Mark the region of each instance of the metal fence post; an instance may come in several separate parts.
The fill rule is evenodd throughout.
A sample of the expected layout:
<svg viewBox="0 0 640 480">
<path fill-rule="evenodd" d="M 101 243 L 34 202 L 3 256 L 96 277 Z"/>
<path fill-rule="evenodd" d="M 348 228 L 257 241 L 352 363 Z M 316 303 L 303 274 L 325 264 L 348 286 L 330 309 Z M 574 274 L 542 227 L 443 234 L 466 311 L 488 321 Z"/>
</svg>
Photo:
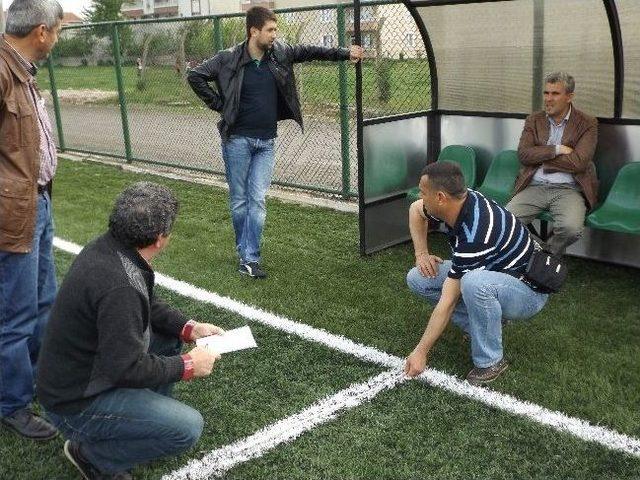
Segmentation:
<svg viewBox="0 0 640 480">
<path fill-rule="evenodd" d="M 51 96 L 52 96 L 59 143 L 59 147 L 60 151 L 65 151 L 65 145 L 59 100 L 57 92 L 57 87 L 55 81 L 55 77 L 53 65 L 53 52 L 49 55 L 47 63 L 49 75 L 51 90 Z"/>
<path fill-rule="evenodd" d="M 128 163 L 132 162 L 133 157 L 132 153 L 127 110 L 124 84 L 122 74 L 119 33 L 117 24 L 113 23 L 112 37 L 113 51 L 116 74 L 120 108 L 122 121 L 122 125 L 125 148 L 125 155 Z"/>
<path fill-rule="evenodd" d="M 221 25 L 220 18 L 216 16 L 213 20 L 214 47 L 214 53 L 217 53 L 223 49 L 223 43 Z"/>
<path fill-rule="evenodd" d="M 349 133 L 348 91 L 347 70 L 347 66 L 344 61 L 340 61 L 338 67 L 339 73 L 340 111 L 341 140 L 342 178 L 342 195 L 344 199 L 349 198 L 350 194 L 350 156 Z M 337 6 L 337 17 L 338 45 L 342 48 L 346 47 L 345 30 L 345 6 L 341 4 Z"/>
</svg>

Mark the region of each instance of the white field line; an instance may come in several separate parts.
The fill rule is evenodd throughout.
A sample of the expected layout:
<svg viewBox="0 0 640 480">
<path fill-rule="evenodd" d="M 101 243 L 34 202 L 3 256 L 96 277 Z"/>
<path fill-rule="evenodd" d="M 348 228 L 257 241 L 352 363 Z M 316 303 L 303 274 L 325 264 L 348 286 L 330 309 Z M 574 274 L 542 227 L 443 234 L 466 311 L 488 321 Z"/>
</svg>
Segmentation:
<svg viewBox="0 0 640 480">
<path fill-rule="evenodd" d="M 358 406 L 374 398 L 378 393 L 394 387 L 406 379 L 402 371 L 397 369 L 387 371 L 370 378 L 366 382 L 352 385 L 347 388 L 316 402 L 298 413 L 278 421 L 245 438 L 212 451 L 199 460 L 192 460 L 183 467 L 162 477 L 162 480 L 187 480 L 206 479 L 216 476 L 221 476 L 230 469 L 239 464 L 261 456 L 283 443 L 290 442 L 306 432 L 337 417 L 340 413 Z"/>
<path fill-rule="evenodd" d="M 535 404 L 520 400 L 510 395 L 471 385 L 467 382 L 442 372 L 432 369 L 428 369 L 418 377 L 422 381 L 461 396 L 475 400 L 491 407 L 517 415 L 560 431 L 569 433 L 585 441 L 597 443 L 607 448 L 640 457 L 640 440 L 597 425 L 593 425 L 586 421 L 568 416 L 560 412 L 550 410 Z M 387 368 L 398 369 L 403 366 L 403 359 L 371 347 L 360 344 L 341 336 L 278 316 L 250 306 L 160 274 L 156 274 L 157 283 L 186 297 L 234 312 L 248 319 L 326 346 L 361 359 Z M 78 254 L 82 247 L 55 237 L 54 246 L 71 254 Z"/>
</svg>

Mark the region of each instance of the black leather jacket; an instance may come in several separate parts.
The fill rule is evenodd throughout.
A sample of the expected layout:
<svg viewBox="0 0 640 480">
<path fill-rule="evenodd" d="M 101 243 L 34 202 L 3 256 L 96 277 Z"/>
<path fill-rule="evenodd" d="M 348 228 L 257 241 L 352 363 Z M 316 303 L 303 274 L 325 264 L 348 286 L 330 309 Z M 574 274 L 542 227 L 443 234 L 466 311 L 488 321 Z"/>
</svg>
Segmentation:
<svg viewBox="0 0 640 480">
<path fill-rule="evenodd" d="M 252 61 L 245 42 L 223 51 L 189 71 L 188 81 L 193 90 L 209 108 L 220 113 L 221 117 L 218 128 L 223 139 L 228 136 L 229 126 L 234 125 L 238 111 L 245 64 Z M 316 60 L 349 60 L 350 50 L 342 48 L 329 48 L 307 45 L 291 45 L 277 40 L 271 49 L 266 53 L 269 67 L 276 81 L 278 89 L 278 120 L 293 119 L 303 128 L 303 122 L 293 68 L 294 63 Z M 209 82 L 215 83 L 216 90 L 210 87 Z"/>
</svg>

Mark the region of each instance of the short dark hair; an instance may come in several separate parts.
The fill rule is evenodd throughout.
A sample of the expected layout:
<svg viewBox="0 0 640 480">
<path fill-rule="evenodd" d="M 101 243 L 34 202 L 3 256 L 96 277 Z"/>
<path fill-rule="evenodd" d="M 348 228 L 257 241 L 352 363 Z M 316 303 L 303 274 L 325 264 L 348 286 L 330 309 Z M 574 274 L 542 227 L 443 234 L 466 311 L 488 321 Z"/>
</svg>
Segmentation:
<svg viewBox="0 0 640 480">
<path fill-rule="evenodd" d="M 109 230 L 114 237 L 126 246 L 130 248 L 134 247 L 143 248 L 153 244 L 160 235 L 167 235 L 171 232 L 178 210 L 178 201 L 169 188 L 150 182 L 137 182 L 124 190 L 116 199 L 109 221 Z"/>
<path fill-rule="evenodd" d="M 463 174 L 458 164 L 447 161 L 438 161 L 428 164 L 422 171 L 421 176 L 428 176 L 429 181 L 433 187 L 437 190 L 443 191 L 451 196 L 459 199 L 463 197 L 467 191 Z"/>
<path fill-rule="evenodd" d="M 277 21 L 277 18 L 273 11 L 267 8 L 259 6 L 255 6 L 248 9 L 246 13 L 246 28 L 247 38 L 251 37 L 250 36 L 250 29 L 254 27 L 261 30 L 267 21 Z"/>
</svg>

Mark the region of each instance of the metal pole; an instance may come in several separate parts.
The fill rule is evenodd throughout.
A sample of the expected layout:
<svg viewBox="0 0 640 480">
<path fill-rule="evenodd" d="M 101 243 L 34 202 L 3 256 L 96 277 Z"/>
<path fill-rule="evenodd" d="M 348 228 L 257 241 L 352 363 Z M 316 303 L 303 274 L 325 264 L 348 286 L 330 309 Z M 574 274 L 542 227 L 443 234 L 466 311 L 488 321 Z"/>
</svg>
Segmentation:
<svg viewBox="0 0 640 480">
<path fill-rule="evenodd" d="M 113 25 L 112 35 L 113 51 L 116 75 L 119 99 L 125 148 L 125 155 L 128 163 L 132 162 L 133 157 L 132 153 L 127 111 L 126 100 L 124 85 L 122 74 L 120 46 L 118 28 L 118 24 Z"/>
<path fill-rule="evenodd" d="M 350 156 L 349 133 L 348 90 L 347 67 L 344 61 L 340 61 L 338 67 L 339 73 L 340 111 L 341 140 L 342 178 L 342 195 L 346 200 L 350 195 Z M 342 48 L 346 47 L 345 28 L 345 8 L 342 4 L 337 7 L 338 46 Z"/>
<path fill-rule="evenodd" d="M 532 68 L 532 76 L 533 80 L 532 85 L 532 111 L 539 111 L 542 107 L 543 78 L 544 74 L 543 70 L 544 50 L 544 0 L 535 0 L 533 3 L 533 45 Z"/>
<path fill-rule="evenodd" d="M 220 18 L 216 16 L 213 20 L 214 38 L 214 52 L 217 53 L 223 49 L 223 43 L 221 25 Z"/>
<path fill-rule="evenodd" d="M 614 118 L 621 118 L 623 111 L 624 77 L 624 44 L 622 36 L 620 21 L 617 7 L 614 0 L 604 0 L 604 6 L 606 10 L 611 33 L 613 55 L 614 57 Z"/>
<path fill-rule="evenodd" d="M 53 64 L 53 51 L 49 55 L 47 62 L 51 89 L 51 93 L 53 101 L 54 110 L 59 142 L 59 149 L 64 152 L 66 148 L 64 139 L 63 128 L 61 117 L 61 112 L 55 79 Z"/>
<path fill-rule="evenodd" d="M 362 61 L 356 64 L 355 90 L 356 94 L 356 114 L 358 170 L 359 230 L 359 241 L 360 253 L 363 257 L 367 253 L 365 219 L 365 198 L 364 189 L 365 183 L 364 174 L 365 170 L 364 166 L 363 133 L 363 110 L 362 87 L 363 82 L 362 73 Z M 361 10 L 361 4 L 360 0 L 354 0 L 353 6 L 354 24 L 354 43 L 357 45 L 362 45 L 361 26 L 360 22 Z"/>
</svg>

